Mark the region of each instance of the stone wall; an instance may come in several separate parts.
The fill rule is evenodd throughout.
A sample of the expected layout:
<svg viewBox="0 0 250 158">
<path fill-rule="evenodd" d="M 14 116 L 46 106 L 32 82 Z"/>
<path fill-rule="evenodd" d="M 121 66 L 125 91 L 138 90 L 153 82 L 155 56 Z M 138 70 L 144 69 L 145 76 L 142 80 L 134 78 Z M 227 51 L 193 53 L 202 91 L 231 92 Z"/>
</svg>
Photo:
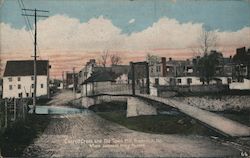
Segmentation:
<svg viewBox="0 0 250 158">
<path fill-rule="evenodd" d="M 210 97 L 212 96 L 196 97 L 175 97 L 173 98 L 179 101 L 183 101 L 188 104 L 194 106 L 199 107 L 199 108 L 211 111 L 216 111 L 233 110 L 250 109 L 250 96 L 248 95 L 244 96 L 221 96 L 220 98 Z"/>
<path fill-rule="evenodd" d="M 182 86 L 178 85 L 180 86 L 159 86 L 158 89 L 158 96 L 161 96 L 162 93 L 170 91 L 174 91 L 182 93 L 191 93 L 189 92 L 197 93 L 201 92 L 202 93 L 209 93 L 218 92 L 229 91 L 229 86 L 227 85 L 218 85 L 215 84 L 211 85 L 193 85 L 187 86 L 189 85 Z"/>
<path fill-rule="evenodd" d="M 157 115 L 157 111 L 156 108 L 151 105 L 145 101 L 144 101 L 141 99 L 140 99 L 133 97 L 128 97 L 127 104 L 127 117 L 130 117 L 144 115 Z"/>
</svg>

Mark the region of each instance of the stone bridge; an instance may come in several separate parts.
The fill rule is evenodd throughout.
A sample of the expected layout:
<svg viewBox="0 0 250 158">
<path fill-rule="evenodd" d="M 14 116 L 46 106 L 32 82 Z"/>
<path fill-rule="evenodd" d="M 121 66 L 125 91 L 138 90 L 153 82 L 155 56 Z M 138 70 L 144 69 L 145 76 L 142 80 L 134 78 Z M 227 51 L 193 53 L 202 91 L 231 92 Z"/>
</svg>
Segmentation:
<svg viewBox="0 0 250 158">
<path fill-rule="evenodd" d="M 219 115 L 199 108 L 194 106 L 189 105 L 179 101 L 174 100 L 174 99 L 158 97 L 145 94 L 139 94 L 135 95 L 127 94 L 122 94 L 106 93 L 104 94 L 100 94 L 89 97 L 82 97 L 82 106 L 87 108 L 93 105 L 103 103 L 101 102 L 122 101 L 127 101 L 127 117 L 137 116 L 142 115 L 157 115 L 157 108 L 164 106 L 170 107 L 183 113 L 197 120 L 208 127 L 226 136 L 233 137 L 250 137 L 250 127 L 247 126 Z"/>
</svg>

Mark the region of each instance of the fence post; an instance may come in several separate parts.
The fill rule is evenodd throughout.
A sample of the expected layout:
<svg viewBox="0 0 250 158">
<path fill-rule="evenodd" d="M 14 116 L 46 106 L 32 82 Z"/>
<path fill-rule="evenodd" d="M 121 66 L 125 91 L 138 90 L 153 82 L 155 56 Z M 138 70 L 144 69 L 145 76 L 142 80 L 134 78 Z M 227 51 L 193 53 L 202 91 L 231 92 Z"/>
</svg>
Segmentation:
<svg viewBox="0 0 250 158">
<path fill-rule="evenodd" d="M 21 101 L 22 107 L 22 117 L 24 121 L 25 119 L 25 104 L 23 100 Z"/>
<path fill-rule="evenodd" d="M 8 113 L 7 109 L 8 111 L 7 106 L 7 99 L 5 99 L 5 128 L 7 128 L 8 119 L 8 115 L 7 117 Z"/>
<path fill-rule="evenodd" d="M 16 105 L 17 101 L 16 103 L 16 98 L 14 98 L 14 122 L 16 119 Z"/>
</svg>

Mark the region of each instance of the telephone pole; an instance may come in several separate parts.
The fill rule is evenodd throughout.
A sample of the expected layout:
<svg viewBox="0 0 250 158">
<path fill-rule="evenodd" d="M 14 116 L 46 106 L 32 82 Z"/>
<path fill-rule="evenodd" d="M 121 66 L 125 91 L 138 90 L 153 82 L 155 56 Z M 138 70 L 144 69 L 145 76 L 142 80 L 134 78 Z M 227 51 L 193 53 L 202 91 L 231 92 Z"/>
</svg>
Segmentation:
<svg viewBox="0 0 250 158">
<path fill-rule="evenodd" d="M 76 87 L 75 84 L 76 86 L 75 79 L 76 81 L 75 76 L 75 67 L 73 67 L 73 89 L 74 97 L 74 101 L 75 103 L 76 95 Z"/>
<path fill-rule="evenodd" d="M 35 113 L 36 105 L 36 100 L 37 84 L 37 63 L 36 65 L 37 57 L 38 57 L 37 54 L 37 18 L 40 17 L 47 17 L 49 16 L 39 15 L 38 16 L 37 12 L 44 12 L 48 13 L 49 11 L 44 10 L 32 9 L 23 9 L 21 10 L 27 11 L 34 12 L 34 14 L 21 14 L 24 16 L 30 16 L 34 17 L 34 28 L 35 26 L 34 31 L 35 31 L 34 36 L 34 56 L 31 57 L 34 57 L 34 84 L 33 101 L 33 113 Z"/>
</svg>

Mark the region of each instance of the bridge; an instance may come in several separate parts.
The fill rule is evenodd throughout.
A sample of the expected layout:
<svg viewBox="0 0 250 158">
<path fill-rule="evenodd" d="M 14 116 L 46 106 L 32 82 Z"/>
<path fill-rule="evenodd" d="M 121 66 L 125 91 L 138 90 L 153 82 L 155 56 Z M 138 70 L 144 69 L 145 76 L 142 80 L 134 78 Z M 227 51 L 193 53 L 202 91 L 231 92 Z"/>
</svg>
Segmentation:
<svg viewBox="0 0 250 158">
<path fill-rule="evenodd" d="M 118 98 L 129 99 L 133 98 L 136 99 L 137 103 L 133 103 L 132 107 L 137 105 L 135 104 L 140 104 L 145 106 L 139 108 L 139 114 L 143 115 L 147 115 L 147 113 L 155 114 L 155 111 L 151 108 L 144 104 L 146 100 L 150 100 L 161 103 L 164 105 L 177 109 L 181 112 L 199 121 L 207 126 L 212 129 L 226 136 L 233 137 L 246 137 L 250 136 L 250 127 L 247 126 L 235 121 L 229 119 L 212 112 L 207 111 L 199 108 L 170 98 L 166 98 L 154 96 L 147 94 L 141 94 L 137 89 L 137 93 L 134 95 L 131 94 L 131 88 L 126 86 L 127 87 L 122 87 L 115 85 L 117 86 L 111 86 L 108 88 L 103 88 L 99 91 L 95 91 L 96 94 L 86 97 L 82 97 L 82 106 L 88 107 L 95 104 L 100 100 L 101 96 L 108 96 L 110 101 L 115 100 Z M 128 105 L 128 108 L 131 108 L 131 101 Z M 140 110 L 144 110 L 146 109 L 150 109 L 140 113 Z"/>
</svg>

